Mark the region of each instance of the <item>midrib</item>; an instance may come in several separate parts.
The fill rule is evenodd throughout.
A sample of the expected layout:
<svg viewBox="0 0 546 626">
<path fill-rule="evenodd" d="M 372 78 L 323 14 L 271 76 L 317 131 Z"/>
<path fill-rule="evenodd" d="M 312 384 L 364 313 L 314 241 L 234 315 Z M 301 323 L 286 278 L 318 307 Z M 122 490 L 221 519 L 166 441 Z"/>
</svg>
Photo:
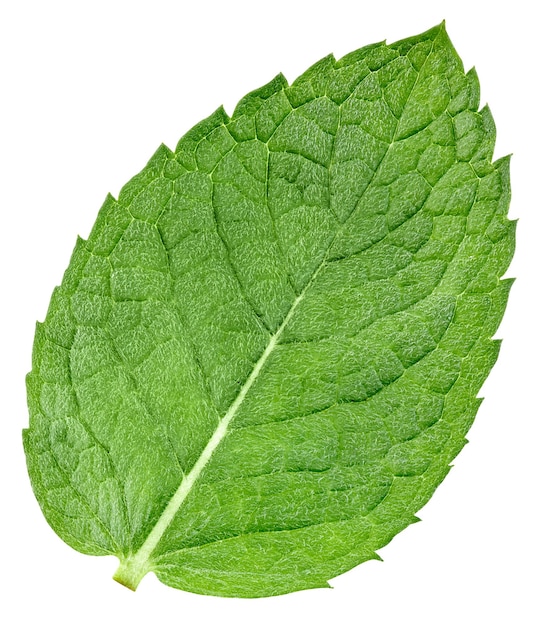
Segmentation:
<svg viewBox="0 0 546 626">
<path fill-rule="evenodd" d="M 228 432 L 228 427 L 271 354 L 277 345 L 280 337 L 293 316 L 299 304 L 304 298 L 306 293 L 325 264 L 324 259 L 309 280 L 306 286 L 295 299 L 290 309 L 276 332 L 272 337 L 235 399 L 222 419 L 190 472 L 185 476 L 143 544 L 136 553 L 121 561 L 119 566 L 113 578 L 134 591 L 143 577 L 150 569 L 149 558 L 207 464 L 216 449 Z"/>
<path fill-rule="evenodd" d="M 280 326 L 269 342 L 237 396 L 220 422 L 192 469 L 183 479 L 149 535 L 138 551 L 133 555 L 121 561 L 119 567 L 114 575 L 114 579 L 129 588 L 135 590 L 143 576 L 151 570 L 149 558 L 155 548 L 218 446 L 226 436 L 230 424 L 269 357 L 277 345 L 279 339 L 311 285 L 327 263 L 328 254 L 347 220 L 351 217 L 359 202 L 341 224 L 331 241 L 325 253 L 321 262 L 301 292 L 295 299 L 291 307 Z M 402 114 L 397 122 L 391 141 L 376 168 L 362 195 L 368 189 L 375 178 L 382 163 L 396 141 L 397 134 Z M 427 63 L 434 46 L 434 42 L 425 61 L 420 69 L 406 101 L 407 104 L 418 81 L 420 73 Z"/>
</svg>

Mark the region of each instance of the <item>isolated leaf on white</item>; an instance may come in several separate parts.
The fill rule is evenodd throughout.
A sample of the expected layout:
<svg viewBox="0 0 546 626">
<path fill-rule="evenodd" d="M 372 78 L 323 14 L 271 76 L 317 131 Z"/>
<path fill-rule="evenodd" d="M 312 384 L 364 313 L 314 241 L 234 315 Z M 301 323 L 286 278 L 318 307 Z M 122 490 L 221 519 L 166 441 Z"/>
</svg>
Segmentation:
<svg viewBox="0 0 546 626">
<path fill-rule="evenodd" d="M 501 279 L 513 255 L 515 227 L 506 217 L 510 194 L 507 158 L 491 163 L 496 132 L 488 107 L 479 111 L 479 84 L 474 70 L 466 73 L 442 26 L 391 45 L 370 45 L 339 59 L 325 57 L 289 86 L 282 75 L 242 99 L 230 118 L 221 107 L 182 138 L 174 152 L 162 145 L 144 169 L 123 188 L 117 200 L 108 196 L 87 241 L 79 239 L 61 285 L 55 288 L 45 322 L 37 325 L 28 391 L 30 422 L 24 440 L 31 482 L 46 519 L 64 541 L 85 554 L 119 556 L 121 564 L 114 578 L 133 589 L 149 570 L 167 585 L 203 594 L 254 597 L 328 586 L 328 580 L 370 558 L 411 522 L 446 475 L 480 406 L 476 395 L 498 354 L 499 342 L 491 340 L 503 315 L 511 281 Z"/>
</svg>

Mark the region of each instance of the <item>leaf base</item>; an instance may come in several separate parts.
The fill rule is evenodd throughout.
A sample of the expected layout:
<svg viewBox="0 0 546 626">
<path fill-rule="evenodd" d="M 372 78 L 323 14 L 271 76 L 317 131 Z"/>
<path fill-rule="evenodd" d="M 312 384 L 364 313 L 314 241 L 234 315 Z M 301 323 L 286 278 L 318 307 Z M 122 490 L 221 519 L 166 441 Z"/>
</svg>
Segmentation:
<svg viewBox="0 0 546 626">
<path fill-rule="evenodd" d="M 120 560 L 120 564 L 113 577 L 114 580 L 131 590 L 135 592 L 140 582 L 149 570 L 148 563 L 135 558 L 130 557 L 125 560 Z"/>
</svg>

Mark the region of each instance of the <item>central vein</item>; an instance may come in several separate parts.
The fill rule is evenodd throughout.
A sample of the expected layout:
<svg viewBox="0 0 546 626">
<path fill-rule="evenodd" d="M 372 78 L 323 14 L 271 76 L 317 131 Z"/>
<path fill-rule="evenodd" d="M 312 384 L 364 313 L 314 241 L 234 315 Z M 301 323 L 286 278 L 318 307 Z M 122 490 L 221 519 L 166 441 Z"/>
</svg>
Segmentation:
<svg viewBox="0 0 546 626">
<path fill-rule="evenodd" d="M 172 497 L 145 541 L 135 554 L 122 561 L 114 576 L 115 580 L 134 590 L 144 575 L 150 570 L 149 563 L 150 556 L 199 477 L 215 451 L 227 434 L 229 426 L 252 386 L 258 377 L 267 360 L 277 345 L 280 337 L 293 316 L 298 306 L 324 265 L 324 260 L 314 273 L 303 290 L 295 299 L 290 309 L 275 334 L 271 336 L 270 340 L 235 399 L 213 433 L 210 439 L 190 472 L 185 475 L 178 488 Z"/>
<path fill-rule="evenodd" d="M 260 358 L 256 363 L 237 396 L 222 419 L 190 472 L 185 476 L 155 525 L 145 541 L 135 554 L 122 561 L 114 576 L 115 580 L 134 590 L 138 585 L 143 576 L 151 569 L 149 560 L 150 556 L 190 492 L 193 486 L 200 476 L 216 449 L 227 435 L 229 426 L 252 386 L 257 379 L 267 360 L 278 344 L 279 338 L 292 318 L 298 306 L 317 276 L 327 263 L 328 253 L 341 230 L 337 231 L 321 262 L 301 292 L 295 299 L 279 328 L 271 338 Z M 395 143 L 401 118 L 399 117 L 391 142 L 384 153 L 374 172 L 372 179 L 367 183 L 366 190 L 377 174 L 382 161 Z M 407 99 L 408 101 L 417 83 L 416 78 Z M 432 47 L 427 57 L 432 53 Z"/>
</svg>

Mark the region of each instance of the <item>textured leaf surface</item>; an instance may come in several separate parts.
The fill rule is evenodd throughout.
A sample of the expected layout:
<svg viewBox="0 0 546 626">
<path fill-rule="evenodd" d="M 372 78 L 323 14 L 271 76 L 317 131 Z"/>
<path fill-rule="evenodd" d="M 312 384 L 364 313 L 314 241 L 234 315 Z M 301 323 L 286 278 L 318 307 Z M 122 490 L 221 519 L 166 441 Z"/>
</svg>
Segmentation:
<svg viewBox="0 0 546 626">
<path fill-rule="evenodd" d="M 67 543 L 86 554 L 119 556 L 117 579 L 133 589 L 149 570 L 169 585 L 194 592 L 231 596 L 263 596 L 328 585 L 329 579 L 370 558 L 410 522 L 439 485 L 462 446 L 479 404 L 476 395 L 497 356 L 499 344 L 491 339 L 504 312 L 510 281 L 500 281 L 514 250 L 514 224 L 506 219 L 509 199 L 508 160 L 492 161 L 495 132 L 489 109 L 480 110 L 477 74 L 465 71 L 442 25 L 412 39 L 362 48 L 339 60 L 327 56 L 289 86 L 282 75 L 242 99 L 230 118 L 221 108 L 182 138 L 174 152 L 162 146 L 141 173 L 124 186 L 117 200 L 109 195 L 88 240 L 79 240 L 61 286 L 55 289 L 45 322 L 37 327 L 28 391 L 30 422 L 24 440 L 32 486 L 48 522 Z"/>
</svg>

